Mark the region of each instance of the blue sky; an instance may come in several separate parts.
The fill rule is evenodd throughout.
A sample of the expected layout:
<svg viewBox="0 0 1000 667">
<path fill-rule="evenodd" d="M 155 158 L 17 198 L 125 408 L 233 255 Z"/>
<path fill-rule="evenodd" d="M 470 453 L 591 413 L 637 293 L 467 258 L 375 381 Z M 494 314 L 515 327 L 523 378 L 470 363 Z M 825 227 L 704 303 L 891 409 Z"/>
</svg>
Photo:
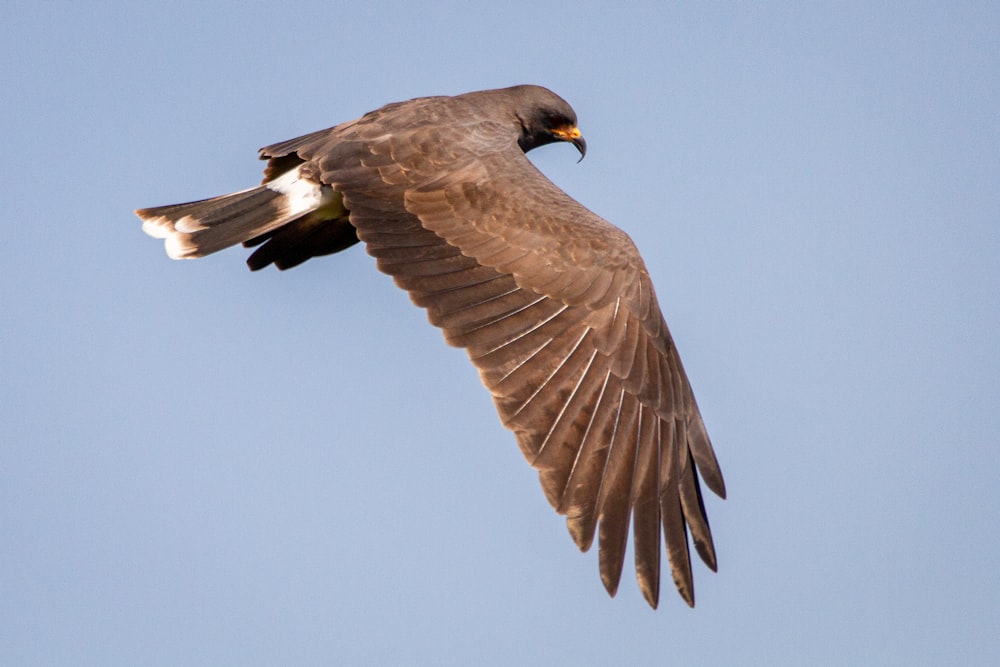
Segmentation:
<svg viewBox="0 0 1000 667">
<path fill-rule="evenodd" d="M 4 139 L 0 309 L 0 658 L 3 664 L 198 665 L 241 664 L 986 664 L 1000 651 L 1000 351 L 1000 7 L 995 3 L 641 3 L 411 3 L 61 3 L 7 2 L 0 9 Z M 540 148 L 531 158 L 577 200 L 628 231 L 644 254 L 726 475 L 729 500 L 708 499 L 720 573 L 695 568 L 696 609 L 665 588 L 658 612 L 647 608 L 627 572 L 616 600 L 605 596 L 594 553 L 579 555 L 461 350 L 452 349 L 360 248 L 287 271 L 247 272 L 239 249 L 194 262 L 168 261 L 160 243 L 143 235 L 132 209 L 227 193 L 259 181 L 256 148 L 356 117 L 389 101 L 517 84 L 546 84 L 574 105 L 590 150 L 580 165 L 569 145 Z"/>
</svg>

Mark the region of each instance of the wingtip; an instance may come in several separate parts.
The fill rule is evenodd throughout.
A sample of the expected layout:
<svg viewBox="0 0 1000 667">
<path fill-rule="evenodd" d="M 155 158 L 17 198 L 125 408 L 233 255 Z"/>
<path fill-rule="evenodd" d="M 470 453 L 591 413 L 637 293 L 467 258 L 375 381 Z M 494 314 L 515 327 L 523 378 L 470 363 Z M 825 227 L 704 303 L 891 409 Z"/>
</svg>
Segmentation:
<svg viewBox="0 0 1000 667">
<path fill-rule="evenodd" d="M 707 486 L 720 498 L 724 500 L 727 498 L 727 492 L 725 483 L 720 470 L 717 470 L 717 474 L 708 477 L 702 476 Z"/>
<path fill-rule="evenodd" d="M 678 593 L 689 607 L 692 608 L 695 606 L 695 596 L 694 591 L 693 578 L 689 580 L 679 580 L 675 577 L 674 581 Z"/>
<path fill-rule="evenodd" d="M 620 581 L 620 576 L 616 577 L 609 573 L 602 571 L 600 577 L 606 591 L 611 598 L 615 597 L 617 593 Z"/>
<path fill-rule="evenodd" d="M 575 544 L 581 552 L 586 553 L 592 546 L 594 537 L 593 522 L 587 520 L 587 517 L 576 517 L 568 516 L 566 522 L 568 530 Z"/>
<path fill-rule="evenodd" d="M 695 545 L 697 551 L 701 559 L 706 566 L 714 572 L 718 571 L 717 557 L 714 545 L 711 541 L 711 535 L 709 534 L 709 541 L 704 543 L 696 540 Z"/>
<path fill-rule="evenodd" d="M 659 590 L 645 586 L 640 586 L 644 598 L 650 607 L 654 610 L 658 609 L 659 595 Z"/>
</svg>

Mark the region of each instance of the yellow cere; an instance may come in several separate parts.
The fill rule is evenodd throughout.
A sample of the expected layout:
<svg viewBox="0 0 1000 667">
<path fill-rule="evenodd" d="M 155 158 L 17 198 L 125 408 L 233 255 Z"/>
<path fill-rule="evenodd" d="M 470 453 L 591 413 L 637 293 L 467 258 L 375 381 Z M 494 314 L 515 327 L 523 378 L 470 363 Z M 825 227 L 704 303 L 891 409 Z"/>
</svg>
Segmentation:
<svg viewBox="0 0 1000 667">
<path fill-rule="evenodd" d="M 581 133 L 578 128 L 574 126 L 572 127 L 566 126 L 568 127 L 557 128 L 553 129 L 553 133 L 568 140 L 581 137 Z"/>
</svg>

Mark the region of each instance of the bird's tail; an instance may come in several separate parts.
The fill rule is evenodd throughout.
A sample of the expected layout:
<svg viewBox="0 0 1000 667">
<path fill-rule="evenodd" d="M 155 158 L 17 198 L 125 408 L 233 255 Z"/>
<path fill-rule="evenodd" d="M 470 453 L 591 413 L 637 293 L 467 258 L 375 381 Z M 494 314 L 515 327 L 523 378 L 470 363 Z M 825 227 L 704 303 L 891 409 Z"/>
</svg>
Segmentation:
<svg viewBox="0 0 1000 667">
<path fill-rule="evenodd" d="M 332 209 L 340 209 L 336 213 L 343 214 L 343 200 L 333 189 L 303 176 L 301 168 L 295 168 L 260 186 L 231 194 L 187 203 L 140 209 L 135 212 L 143 222 L 143 230 L 152 237 L 165 239 L 165 248 L 169 257 L 176 259 L 198 258 L 234 245 L 261 237 L 297 219 L 323 209 L 324 217 L 330 214 Z"/>
</svg>

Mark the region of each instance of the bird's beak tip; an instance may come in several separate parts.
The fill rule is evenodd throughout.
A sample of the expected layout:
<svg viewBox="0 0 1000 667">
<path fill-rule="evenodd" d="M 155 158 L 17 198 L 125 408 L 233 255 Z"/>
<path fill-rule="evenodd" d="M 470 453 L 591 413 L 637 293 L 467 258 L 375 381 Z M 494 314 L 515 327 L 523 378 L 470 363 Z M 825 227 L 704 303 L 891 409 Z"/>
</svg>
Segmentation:
<svg viewBox="0 0 1000 667">
<path fill-rule="evenodd" d="M 551 131 L 553 140 L 565 141 L 573 144 L 580 153 L 581 157 L 578 163 L 585 157 L 587 147 L 586 142 L 577 127 L 573 125 L 567 125 L 567 126 L 556 128 Z"/>
</svg>

